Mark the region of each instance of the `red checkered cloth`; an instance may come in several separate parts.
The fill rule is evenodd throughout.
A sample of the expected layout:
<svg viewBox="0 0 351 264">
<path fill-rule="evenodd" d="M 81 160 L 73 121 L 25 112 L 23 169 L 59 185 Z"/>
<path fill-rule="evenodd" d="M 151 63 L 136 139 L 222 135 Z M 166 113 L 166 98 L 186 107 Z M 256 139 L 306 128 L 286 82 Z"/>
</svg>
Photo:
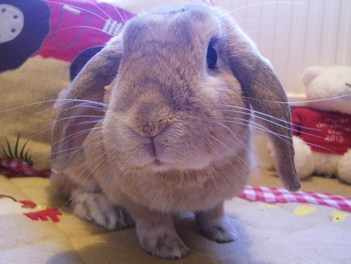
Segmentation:
<svg viewBox="0 0 351 264">
<path fill-rule="evenodd" d="M 324 193 L 308 192 L 291 192 L 287 190 L 282 188 L 266 187 L 260 187 L 246 186 L 245 188 L 239 197 L 246 200 L 251 201 L 258 201 L 272 204 L 281 203 L 306 203 L 318 205 L 331 207 L 340 210 L 344 211 L 351 212 L 351 197 L 347 197 L 343 196 Z"/>
</svg>

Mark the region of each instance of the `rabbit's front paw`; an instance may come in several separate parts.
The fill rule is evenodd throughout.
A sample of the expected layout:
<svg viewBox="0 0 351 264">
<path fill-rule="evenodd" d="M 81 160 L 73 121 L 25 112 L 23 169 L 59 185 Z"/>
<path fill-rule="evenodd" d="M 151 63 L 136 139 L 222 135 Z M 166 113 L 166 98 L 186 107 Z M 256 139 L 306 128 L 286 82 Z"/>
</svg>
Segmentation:
<svg viewBox="0 0 351 264">
<path fill-rule="evenodd" d="M 200 226 L 201 233 L 207 238 L 216 242 L 221 243 L 228 243 L 237 240 L 238 236 L 236 231 L 233 226 L 232 227 L 230 223 L 225 223 L 217 222 L 219 223 L 215 223 L 208 225 Z"/>
<path fill-rule="evenodd" d="M 226 243 L 231 242 L 237 240 L 238 236 L 237 232 L 231 218 L 227 217 L 223 212 L 222 206 L 213 209 L 206 212 L 202 212 L 197 214 L 197 221 L 200 231 L 202 235 L 209 239 L 219 243 Z"/>
<path fill-rule="evenodd" d="M 133 220 L 125 209 L 120 207 L 115 207 L 106 197 L 103 193 L 92 193 L 79 191 L 75 191 L 72 195 L 72 200 L 73 212 L 78 216 L 83 219 L 93 222 L 109 230 L 122 229 L 134 226 L 134 222 Z"/>
<path fill-rule="evenodd" d="M 138 237 L 141 245 L 144 250 L 148 253 L 152 255 L 167 259 L 179 259 L 185 256 L 190 252 L 189 248 L 188 248 L 177 234 L 175 230 L 169 229 L 167 227 L 159 226 L 151 229 L 138 229 Z"/>
</svg>

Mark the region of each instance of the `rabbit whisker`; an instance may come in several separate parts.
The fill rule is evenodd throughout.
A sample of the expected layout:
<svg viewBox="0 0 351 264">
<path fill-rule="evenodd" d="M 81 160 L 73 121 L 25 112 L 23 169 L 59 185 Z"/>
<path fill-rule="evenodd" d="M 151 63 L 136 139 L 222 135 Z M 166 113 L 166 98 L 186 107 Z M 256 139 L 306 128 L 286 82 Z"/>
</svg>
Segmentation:
<svg viewBox="0 0 351 264">
<path fill-rule="evenodd" d="M 27 137 L 33 137 L 37 136 L 42 135 L 52 130 L 53 129 L 51 125 L 49 127 L 45 126 L 45 128 L 38 128 L 39 132 L 35 132 L 27 134 Z M 103 119 L 97 119 L 93 121 L 84 121 L 78 122 L 74 125 L 94 124 L 95 124 L 102 120 Z M 59 120 L 55 121 L 52 122 L 60 122 Z M 63 121 L 65 120 L 60 120 Z M 89 129 L 91 129 L 90 127 Z"/>
<path fill-rule="evenodd" d="M 235 120 L 226 120 L 225 122 L 229 123 L 234 124 L 245 126 L 249 126 L 256 129 L 256 130 L 264 132 L 277 137 L 289 144 L 291 144 L 290 141 L 290 137 L 286 136 L 282 134 L 276 133 L 259 124 L 255 122 L 240 118 L 236 118 Z M 210 120 L 212 119 L 208 119 L 203 121 L 216 121 L 216 119 Z M 217 118 L 217 122 L 219 122 L 218 120 Z M 243 122 L 238 122 L 241 121 Z"/>
<path fill-rule="evenodd" d="M 262 119 L 266 121 L 268 121 L 268 120 L 262 118 L 267 117 L 270 119 L 276 120 L 282 123 L 283 123 L 287 124 L 287 128 L 291 129 L 290 128 L 291 125 L 292 127 L 292 123 L 288 121 L 284 120 L 262 112 L 243 107 L 231 105 L 222 105 L 225 107 L 229 109 L 233 109 L 233 108 L 245 111 L 245 112 L 242 113 L 249 112 L 251 112 L 256 116 L 254 117 L 263 116 L 259 118 Z M 316 128 L 309 127 L 300 125 L 293 125 L 293 126 L 308 130 L 313 131 L 320 131 L 320 129 Z M 270 121 L 270 122 L 274 122 L 272 121 Z"/>
<path fill-rule="evenodd" d="M 66 117 L 58 119 L 55 120 L 54 123 L 55 124 L 68 120 L 82 119 L 85 118 L 83 119 L 90 118 L 97 118 L 94 120 L 102 120 L 103 118 L 102 116 L 98 115 L 74 115 L 72 116 Z M 80 124 L 81 124 L 85 121 L 81 121 Z"/>
<path fill-rule="evenodd" d="M 275 126 L 283 128 L 289 130 L 293 132 L 296 132 L 300 134 L 307 135 L 317 138 L 319 138 L 321 139 L 322 137 L 315 134 L 299 130 L 305 128 L 303 129 L 315 131 L 317 132 L 322 130 L 321 129 L 317 129 L 304 127 L 301 125 L 293 125 L 289 126 L 283 125 L 268 119 L 260 116 L 258 116 L 262 114 L 259 111 L 259 114 L 254 116 L 257 119 L 259 119 L 265 122 L 267 122 Z M 233 110 L 229 110 L 231 112 L 240 114 L 244 112 Z M 224 121 L 227 119 L 223 119 Z M 251 122 L 253 122 L 252 120 Z"/>
<path fill-rule="evenodd" d="M 66 111 L 66 109 L 69 110 L 73 110 L 79 108 L 85 108 L 97 110 L 101 112 L 106 112 L 107 108 L 101 106 L 97 106 L 88 104 L 83 103 L 85 104 L 80 104 L 70 107 L 65 108 Z"/>
<path fill-rule="evenodd" d="M 57 99 L 54 101 L 65 102 L 73 102 L 84 103 L 91 104 L 104 107 L 107 107 L 107 104 L 102 102 L 95 101 L 83 99 L 66 98 L 64 99 Z"/>
<path fill-rule="evenodd" d="M 93 105 L 97 107 L 99 106 L 103 107 L 107 107 L 108 106 L 104 103 L 94 101 L 78 99 L 51 99 L 47 100 L 41 100 L 26 104 L 20 106 L 8 107 L 2 110 L 0 110 L 0 114 L 10 112 L 22 110 L 24 110 L 28 108 L 38 106 L 42 106 L 47 104 L 52 106 L 55 102 L 71 102 L 84 103 Z"/>
<path fill-rule="evenodd" d="M 84 121 L 76 123 L 78 125 L 94 124 L 96 124 L 102 121 L 104 119 L 102 118 L 98 118 L 100 119 L 96 119 L 91 121 Z"/>
<path fill-rule="evenodd" d="M 127 19 L 123 14 L 123 12 L 119 12 L 121 11 L 116 6 L 112 4 L 112 6 L 115 12 L 122 22 L 123 23 L 124 23 L 128 20 Z"/>
<path fill-rule="evenodd" d="M 290 145 L 292 145 L 292 143 L 290 143 L 290 137 L 280 134 L 274 132 L 261 125 L 251 121 L 250 126 L 259 131 L 269 134 L 273 136 L 276 136 Z M 327 148 L 321 145 L 312 143 L 309 143 L 309 145 L 314 147 L 319 148 L 322 150 L 324 150 L 332 152 L 330 148 Z M 241 123 L 234 122 L 232 123 L 245 125 L 249 123 L 242 122 L 244 123 L 242 123 Z M 319 137 L 314 135 L 314 137 L 318 138 L 322 138 L 323 137 Z"/>
<path fill-rule="evenodd" d="M 349 94 L 335 96 L 331 96 L 327 98 L 323 98 L 307 99 L 301 99 L 296 101 L 288 100 L 287 102 L 285 101 L 272 100 L 266 99 L 262 99 L 244 96 L 242 97 L 244 98 L 252 101 L 256 101 L 263 102 L 261 101 L 267 102 L 281 104 L 288 104 L 299 105 L 307 103 L 313 103 L 326 102 L 330 102 L 338 100 L 340 100 L 351 97 L 351 93 Z"/>
<path fill-rule="evenodd" d="M 316 134 L 310 133 L 300 130 L 296 128 L 291 127 L 291 128 L 283 126 L 279 124 L 266 120 L 264 121 L 267 121 L 272 124 L 276 126 L 281 127 L 285 129 L 289 130 L 293 132 L 296 132 L 301 135 L 307 135 L 314 138 L 320 139 L 324 138 L 323 137 Z M 227 122 L 225 121 L 229 121 L 232 119 L 223 119 L 222 121 Z M 255 122 L 251 120 L 250 123 Z M 255 123 L 258 124 L 260 123 Z M 234 119 L 236 119 L 235 117 Z M 295 127 L 297 127 L 296 125 Z"/>
<path fill-rule="evenodd" d="M 81 174 L 81 175 L 84 174 L 84 175 L 88 174 L 87 179 L 93 178 L 95 173 L 107 162 L 105 155 L 101 155 L 101 156 L 98 162 L 97 160 L 97 164 L 92 170 L 88 165 L 86 168 Z M 112 154 L 114 154 L 113 152 Z"/>
<path fill-rule="evenodd" d="M 232 150 L 232 148 L 226 144 L 217 137 L 216 137 L 213 135 L 211 135 L 211 138 L 216 141 L 216 142 L 220 144 L 225 148 L 229 150 Z M 249 167 L 247 163 L 248 162 L 245 162 L 242 158 L 241 160 L 240 156 L 237 156 L 237 159 L 248 168 Z M 241 147 L 246 145 L 241 141 L 236 137 L 237 141 L 237 142 Z"/>
<path fill-rule="evenodd" d="M 66 143 L 67 140 L 69 139 L 73 139 L 79 136 L 79 135 L 83 135 L 88 132 L 97 130 L 98 131 L 102 129 L 100 126 L 99 126 L 91 128 L 83 129 L 82 129 L 77 132 L 70 134 L 69 134 L 61 139 L 57 141 L 51 143 L 52 146 L 57 146 L 55 145 Z"/>
<path fill-rule="evenodd" d="M 60 155 L 64 154 L 68 154 L 70 155 L 74 154 L 74 155 L 83 149 L 83 146 L 76 146 L 78 147 L 66 148 L 64 149 L 59 151 L 53 152 L 51 152 L 52 157 L 53 156 L 56 156 L 56 158 L 51 158 L 52 161 L 54 161 L 58 159 Z"/>
<path fill-rule="evenodd" d="M 96 8 L 108 18 L 111 19 L 113 19 L 111 16 L 100 7 L 98 5 L 94 0 L 92 1 L 90 0 L 89 2 L 93 4 Z"/>
</svg>

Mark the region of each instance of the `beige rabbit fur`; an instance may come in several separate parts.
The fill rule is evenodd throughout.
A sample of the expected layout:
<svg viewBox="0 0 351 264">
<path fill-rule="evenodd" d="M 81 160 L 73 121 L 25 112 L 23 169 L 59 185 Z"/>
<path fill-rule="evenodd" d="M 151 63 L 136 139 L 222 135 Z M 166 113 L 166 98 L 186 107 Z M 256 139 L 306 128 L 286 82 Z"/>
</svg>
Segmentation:
<svg viewBox="0 0 351 264">
<path fill-rule="evenodd" d="M 128 21 L 121 35 L 111 40 L 101 52 L 92 58 L 66 91 L 58 99 L 56 121 L 53 132 L 54 141 L 52 153 L 53 167 L 52 180 L 58 191 L 67 195 L 76 214 L 110 229 L 135 226 L 141 246 L 149 253 L 164 258 L 181 258 L 190 252 L 176 232 L 173 219 L 175 214 L 186 211 L 194 212 L 202 234 L 216 242 L 230 242 L 237 238 L 235 230 L 223 212 L 223 202 L 238 194 L 247 181 L 249 172 L 249 146 L 250 138 L 249 123 L 253 113 L 262 120 L 260 126 L 270 132 L 278 158 L 277 163 L 279 173 L 288 189 L 295 190 L 299 188 L 293 161 L 294 154 L 291 143 L 290 112 L 285 93 L 271 66 L 233 20 L 222 11 L 205 5 L 188 5 L 142 14 Z"/>
</svg>

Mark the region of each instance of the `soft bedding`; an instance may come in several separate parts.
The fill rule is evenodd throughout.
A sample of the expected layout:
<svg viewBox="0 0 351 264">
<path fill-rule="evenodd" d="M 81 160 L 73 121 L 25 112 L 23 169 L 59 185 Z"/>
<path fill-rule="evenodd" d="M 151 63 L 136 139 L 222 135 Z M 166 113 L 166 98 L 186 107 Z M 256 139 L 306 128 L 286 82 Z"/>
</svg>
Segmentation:
<svg viewBox="0 0 351 264">
<path fill-rule="evenodd" d="M 185 241 L 194 249 L 189 257 L 180 261 L 185 264 L 197 263 L 212 264 L 216 263 L 265 264 L 312 264 L 351 263 L 351 257 L 349 250 L 351 243 L 351 237 L 347 235 L 351 232 L 351 217 L 350 213 L 332 208 L 315 205 L 290 203 L 284 204 L 270 204 L 258 202 L 250 202 L 242 199 L 236 198 L 226 204 L 226 210 L 232 217 L 240 232 L 240 239 L 230 244 L 219 244 L 206 240 L 196 232 L 192 216 L 184 215 L 178 222 L 178 228 Z M 103 263 L 136 263 L 169 263 L 145 254 L 138 245 L 134 229 L 109 232 L 77 218 L 69 213 L 62 202 L 56 198 L 51 197 L 49 184 L 47 179 L 34 177 L 9 179 L 1 175 L 0 180 L 0 193 L 5 194 L 20 200 L 32 201 L 36 204 L 37 208 L 22 208 L 21 205 L 8 198 L 0 198 L 0 263 L 48 263 L 52 264 L 65 263 L 84 263 L 88 264 Z M 48 208 L 57 208 L 62 215 L 58 215 L 57 223 L 50 217 L 34 220 L 23 213 L 44 211 Z"/>
</svg>

